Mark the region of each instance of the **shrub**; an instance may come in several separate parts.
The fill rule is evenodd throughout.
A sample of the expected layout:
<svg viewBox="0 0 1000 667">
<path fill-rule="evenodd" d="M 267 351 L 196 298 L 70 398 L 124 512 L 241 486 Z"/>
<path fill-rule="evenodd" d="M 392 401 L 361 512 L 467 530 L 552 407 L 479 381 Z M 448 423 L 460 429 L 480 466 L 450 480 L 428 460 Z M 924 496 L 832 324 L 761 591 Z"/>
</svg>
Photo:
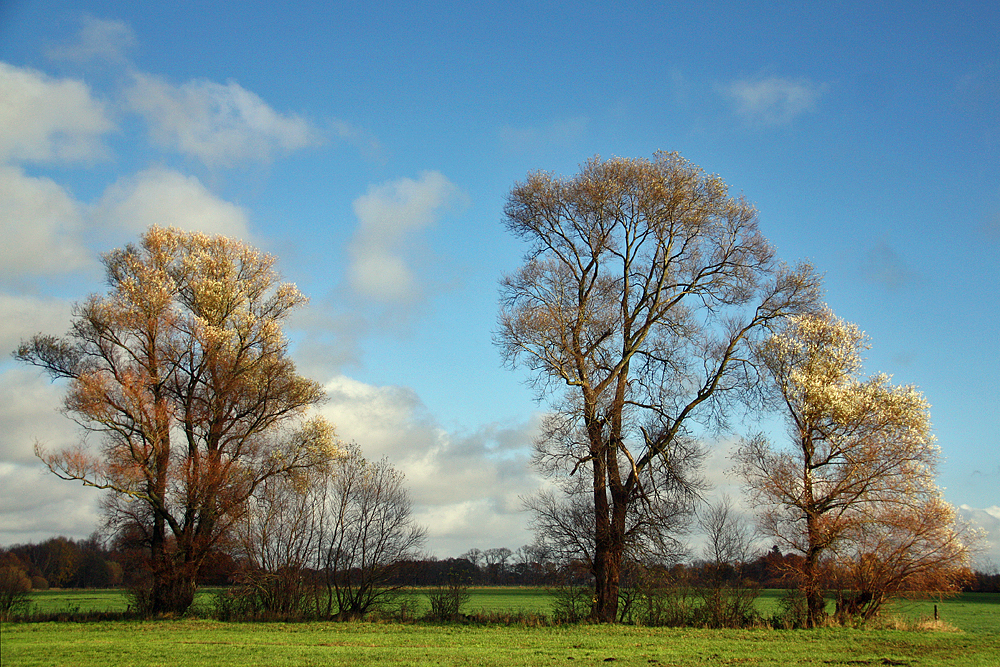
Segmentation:
<svg viewBox="0 0 1000 667">
<path fill-rule="evenodd" d="M 30 602 L 29 593 L 31 589 L 31 580 L 22 569 L 11 566 L 0 567 L 0 618 L 5 620 L 26 609 Z"/>
<path fill-rule="evenodd" d="M 594 601 L 594 591 L 592 587 L 567 584 L 550 589 L 550 593 L 554 596 L 553 611 L 553 618 L 556 623 L 575 623 L 589 617 L 592 612 Z"/>
<path fill-rule="evenodd" d="M 462 607 L 470 598 L 468 585 L 456 578 L 445 585 L 430 589 L 427 593 L 431 608 L 428 617 L 433 620 L 456 620 L 459 616 Z"/>
<path fill-rule="evenodd" d="M 786 629 L 805 628 L 808 615 L 808 608 L 806 596 L 803 592 L 797 589 L 788 589 L 779 602 L 779 610 L 771 619 L 771 625 L 776 628 Z"/>
</svg>

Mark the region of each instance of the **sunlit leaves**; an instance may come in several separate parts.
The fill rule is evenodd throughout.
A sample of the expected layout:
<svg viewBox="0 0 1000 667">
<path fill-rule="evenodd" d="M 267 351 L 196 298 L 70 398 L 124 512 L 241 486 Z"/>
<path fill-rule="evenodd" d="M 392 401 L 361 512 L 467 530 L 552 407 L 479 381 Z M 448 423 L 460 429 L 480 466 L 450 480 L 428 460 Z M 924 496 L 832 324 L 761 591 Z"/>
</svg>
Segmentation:
<svg viewBox="0 0 1000 667">
<path fill-rule="evenodd" d="M 153 226 L 136 244 L 103 255 L 109 289 L 105 295 L 94 295 L 75 309 L 72 330 L 62 339 L 39 335 L 21 345 L 16 356 L 70 382 L 65 402 L 68 415 L 104 440 L 102 456 L 84 455 L 84 449 L 39 454 L 56 475 L 114 491 L 145 503 L 149 512 L 137 512 L 130 503 L 109 503 L 113 521 L 149 521 L 154 552 L 165 544 L 164 525 L 169 527 L 189 574 L 242 510 L 253 489 L 273 474 L 327 465 L 337 446 L 331 425 L 317 419 L 295 428 L 307 409 L 324 398 L 318 384 L 296 374 L 281 327 L 288 313 L 306 300 L 293 284 L 281 283 L 272 257 L 237 240 Z"/>
<path fill-rule="evenodd" d="M 969 553 L 952 510 L 943 500 L 935 481 L 940 452 L 932 437 L 928 402 L 915 387 L 894 385 L 886 374 L 862 377 L 863 354 L 868 342 L 862 331 L 827 310 L 788 318 L 786 326 L 757 348 L 757 359 L 771 377 L 775 400 L 788 419 L 790 446 L 777 448 L 760 436 L 744 443 L 738 454 L 738 469 L 747 482 L 764 533 L 805 556 L 798 573 L 810 597 L 810 620 L 816 623 L 821 612 L 820 578 L 824 567 L 841 558 L 840 573 L 853 572 L 852 587 L 877 587 L 867 599 L 866 613 L 874 613 L 886 596 L 904 587 L 921 586 L 916 574 L 937 571 L 936 590 L 952 589 Z M 864 565 L 865 559 L 878 561 L 879 566 Z"/>
</svg>

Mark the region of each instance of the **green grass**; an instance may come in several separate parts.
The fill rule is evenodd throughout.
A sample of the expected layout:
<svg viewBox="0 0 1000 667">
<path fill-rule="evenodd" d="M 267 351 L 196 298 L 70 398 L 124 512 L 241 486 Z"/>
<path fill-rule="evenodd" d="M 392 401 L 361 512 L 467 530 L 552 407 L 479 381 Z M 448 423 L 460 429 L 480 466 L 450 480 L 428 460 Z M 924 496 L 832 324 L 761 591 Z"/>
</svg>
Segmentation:
<svg viewBox="0 0 1000 667">
<path fill-rule="evenodd" d="M 53 666 L 92 667 L 183 665 L 187 667 L 241 667 L 299 665 L 478 665 L 498 667 L 613 664 L 623 666 L 672 665 L 682 667 L 741 664 L 768 667 L 795 665 L 882 665 L 996 667 L 1000 662 L 1000 634 L 823 629 L 811 631 L 709 631 L 585 625 L 542 628 L 373 623 L 231 624 L 200 620 L 179 621 L 3 624 L 2 661 L 5 667 Z"/>
<path fill-rule="evenodd" d="M 891 603 L 885 611 L 885 615 L 912 621 L 933 618 L 934 606 L 938 606 L 939 616 L 942 621 L 965 632 L 1000 632 L 1000 594 L 970 593 L 943 600 L 902 600 Z M 479 587 L 470 589 L 470 601 L 462 608 L 466 613 L 495 612 L 551 613 L 553 598 L 544 589 L 515 587 Z M 50 590 L 32 593 L 32 611 L 41 614 L 68 612 L 119 612 L 127 609 L 128 600 L 121 590 Z M 765 590 L 758 599 L 757 608 L 767 617 L 777 610 L 783 590 Z M 418 616 L 427 612 L 430 607 L 424 590 L 417 589 L 407 594 Z M 196 599 L 196 605 L 207 613 L 212 609 L 213 599 L 218 589 L 201 589 Z"/>
<path fill-rule="evenodd" d="M 41 614 L 91 612 L 123 612 L 127 610 L 129 602 L 124 591 L 116 589 L 52 589 L 44 591 L 35 591 L 31 593 L 31 612 Z M 211 609 L 213 597 L 219 589 L 200 589 L 196 596 L 195 605 Z"/>
<path fill-rule="evenodd" d="M 510 667 L 552 665 L 590 665 L 706 667 L 717 665 L 787 666 L 905 665 L 915 667 L 1000 667 L 1000 594 L 966 594 L 946 601 L 922 600 L 897 602 L 887 613 L 910 620 L 930 618 L 937 603 L 941 619 L 958 629 L 954 632 L 835 628 L 806 631 L 758 630 L 710 630 L 581 625 L 536 628 L 443 624 L 358 623 L 224 623 L 202 620 L 65 623 L 4 623 L 0 629 L 0 665 L 11 667 L 39 665 L 89 667 L 184 665 L 188 667 L 241 667 L 299 665 L 329 666 L 340 665 L 477 665 Z M 475 588 L 466 612 L 547 612 L 552 599 L 541 588 Z M 46 591 L 33 596 L 39 610 L 124 611 L 127 599 L 118 591 Z M 778 604 L 782 591 L 766 591 L 758 602 L 765 614 Z M 200 592 L 199 604 L 210 604 L 214 590 Z M 426 604 L 424 591 L 412 591 L 414 602 Z"/>
</svg>

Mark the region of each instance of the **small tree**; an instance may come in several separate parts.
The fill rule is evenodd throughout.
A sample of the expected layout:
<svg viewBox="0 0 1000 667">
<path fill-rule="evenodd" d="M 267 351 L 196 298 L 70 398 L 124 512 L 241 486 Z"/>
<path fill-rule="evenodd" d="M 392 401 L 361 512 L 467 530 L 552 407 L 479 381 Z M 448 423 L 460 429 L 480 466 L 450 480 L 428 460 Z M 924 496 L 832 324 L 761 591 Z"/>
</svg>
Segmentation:
<svg viewBox="0 0 1000 667">
<path fill-rule="evenodd" d="M 56 476 L 112 492 L 106 507 L 113 527 L 135 529 L 146 546 L 150 583 L 141 597 L 149 612 L 183 612 L 192 602 L 200 566 L 245 510 L 247 500 L 264 480 L 287 471 L 306 468 L 328 459 L 333 443 L 331 427 L 321 420 L 299 421 L 305 410 L 323 400 L 321 387 L 297 374 L 280 327 L 288 314 L 306 300 L 293 285 L 279 283 L 273 258 L 235 240 L 154 227 L 143 234 L 140 245 L 112 251 L 102 257 L 110 290 L 106 296 L 93 296 L 75 308 L 72 328 L 63 339 L 41 334 L 23 342 L 14 356 L 70 383 L 64 408 L 76 422 L 102 439 L 99 453 L 81 446 L 53 453 L 37 445 L 36 453 Z"/>
<path fill-rule="evenodd" d="M 340 618 L 360 618 L 395 594 L 404 584 L 395 578 L 402 562 L 415 559 L 425 539 L 426 531 L 413 522 L 411 499 L 405 487 L 403 474 L 395 470 L 386 459 L 373 462 L 365 460 L 358 445 L 347 445 L 345 455 L 335 460 L 331 476 L 324 487 L 318 527 L 318 569 L 323 573 L 326 591 L 325 612 Z"/>
<path fill-rule="evenodd" d="M 21 569 L 14 566 L 6 565 L 0 567 L 0 620 L 7 620 L 13 615 L 27 608 L 30 601 L 29 593 L 32 588 L 31 578 Z"/>
<path fill-rule="evenodd" d="M 754 607 L 754 602 L 759 592 L 759 584 L 747 581 L 745 569 L 753 555 L 755 541 L 752 529 L 741 520 L 728 496 L 724 496 L 720 501 L 704 509 L 699 516 L 699 523 L 707 539 L 704 549 L 706 564 L 707 586 L 701 592 L 703 603 L 698 619 L 701 624 L 710 627 L 743 627 L 757 622 L 759 616 Z"/>
<path fill-rule="evenodd" d="M 238 598 L 245 611 L 287 617 L 303 612 L 313 597 L 313 583 L 307 573 L 318 561 L 320 546 L 320 519 L 323 511 L 324 491 L 333 462 L 311 469 L 273 476 L 261 483 L 248 501 L 248 510 L 235 527 L 235 541 L 243 564 L 237 588 L 230 593 Z"/>
<path fill-rule="evenodd" d="M 939 453 L 931 435 L 927 401 L 914 387 L 892 385 L 884 374 L 861 379 L 861 351 L 867 346 L 863 333 L 826 310 L 817 314 L 790 317 L 785 328 L 757 349 L 758 360 L 772 376 L 773 399 L 786 413 L 792 447 L 776 448 L 760 435 L 744 444 L 738 452 L 738 469 L 746 479 L 762 532 L 803 557 L 791 562 L 807 603 L 807 625 L 816 626 L 825 615 L 824 583 L 835 574 L 837 562 L 861 559 L 851 578 L 861 590 L 874 585 L 881 591 L 872 595 L 881 599 L 888 581 L 918 581 L 901 575 L 910 568 L 904 564 L 920 562 L 950 579 L 959 573 L 969 554 L 934 481 Z M 883 563 L 900 574 L 892 577 L 875 576 L 874 563 Z"/>
</svg>

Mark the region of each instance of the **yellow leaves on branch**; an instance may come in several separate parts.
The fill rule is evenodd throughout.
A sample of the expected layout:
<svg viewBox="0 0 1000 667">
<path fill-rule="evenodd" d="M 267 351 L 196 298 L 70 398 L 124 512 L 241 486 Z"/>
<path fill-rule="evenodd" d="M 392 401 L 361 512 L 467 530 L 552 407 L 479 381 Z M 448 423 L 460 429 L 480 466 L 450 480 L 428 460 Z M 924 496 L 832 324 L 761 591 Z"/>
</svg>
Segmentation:
<svg viewBox="0 0 1000 667">
<path fill-rule="evenodd" d="M 319 420 L 296 424 L 307 409 L 324 399 L 320 385 L 298 375 L 288 353 L 282 323 L 290 311 L 306 301 L 295 285 L 280 282 L 274 258 L 237 240 L 152 226 L 136 244 L 103 255 L 110 290 L 104 295 L 95 295 L 74 309 L 74 325 L 64 340 L 40 335 L 19 347 L 18 358 L 71 381 L 65 404 L 69 414 L 85 428 L 104 437 L 102 457 L 86 457 L 82 448 L 40 456 L 57 475 L 131 495 L 141 479 L 157 512 L 167 513 L 171 503 L 202 503 L 186 510 L 188 517 L 203 509 L 210 514 L 226 488 L 226 474 L 242 477 L 231 488 L 253 488 L 254 481 L 280 470 L 277 462 L 289 469 L 324 464 L 339 450 L 331 425 Z"/>
</svg>

